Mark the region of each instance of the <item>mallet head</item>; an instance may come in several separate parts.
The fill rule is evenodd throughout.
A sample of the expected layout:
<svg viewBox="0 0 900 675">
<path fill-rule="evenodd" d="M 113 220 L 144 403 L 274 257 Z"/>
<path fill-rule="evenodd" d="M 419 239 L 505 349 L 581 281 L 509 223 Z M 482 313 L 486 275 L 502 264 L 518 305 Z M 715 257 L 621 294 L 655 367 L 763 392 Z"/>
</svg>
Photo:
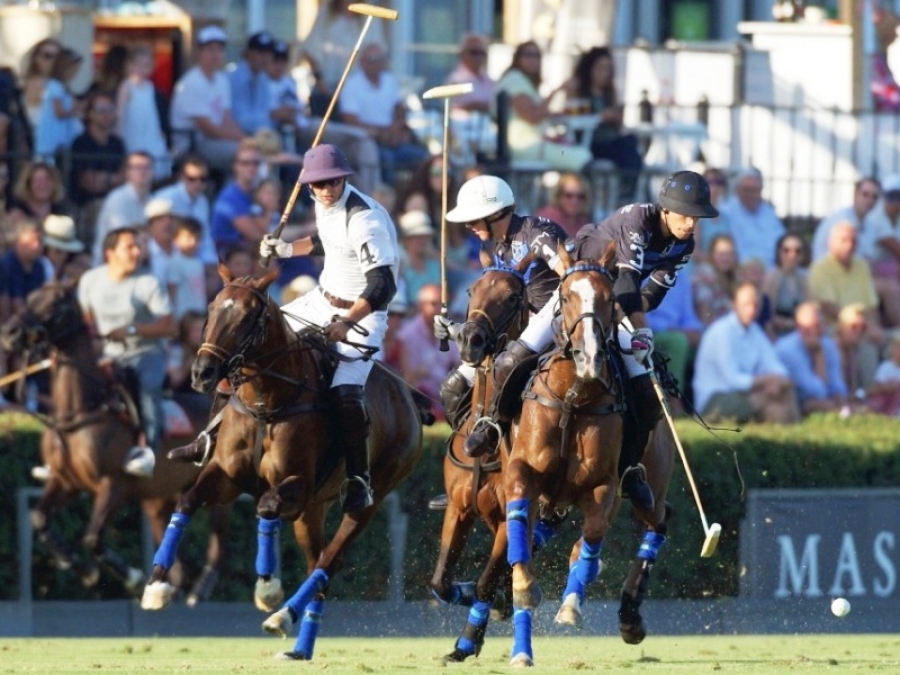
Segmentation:
<svg viewBox="0 0 900 675">
<path fill-rule="evenodd" d="M 389 20 L 396 20 L 398 16 L 398 11 L 380 6 L 364 3 L 353 3 L 348 6 L 349 10 L 356 13 Z"/>
<path fill-rule="evenodd" d="M 473 83 L 460 83 L 458 84 L 451 84 L 434 87 L 426 91 L 422 95 L 422 99 L 450 98 L 470 93 L 473 91 Z"/>
</svg>

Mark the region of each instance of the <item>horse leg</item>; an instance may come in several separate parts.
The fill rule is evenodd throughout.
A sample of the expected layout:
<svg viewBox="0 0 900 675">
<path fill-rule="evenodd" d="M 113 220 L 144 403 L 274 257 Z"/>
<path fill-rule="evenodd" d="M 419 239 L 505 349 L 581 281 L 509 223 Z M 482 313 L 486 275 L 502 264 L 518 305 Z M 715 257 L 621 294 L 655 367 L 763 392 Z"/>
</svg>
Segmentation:
<svg viewBox="0 0 900 675">
<path fill-rule="evenodd" d="M 508 561 L 513 570 L 513 607 L 514 641 L 510 665 L 523 667 L 533 665 L 532 633 L 533 613 L 541 601 L 541 590 L 531 569 L 531 537 L 529 532 L 531 499 L 523 498 L 508 501 L 507 506 Z"/>
<path fill-rule="evenodd" d="M 73 499 L 77 491 L 65 488 L 60 481 L 51 476 L 37 505 L 30 513 L 31 525 L 37 536 L 38 540 L 50 553 L 58 570 L 72 569 L 78 577 L 85 588 L 93 587 L 99 580 L 99 570 L 95 562 L 82 559 L 72 545 L 59 534 L 50 524 L 50 517 Z"/>
<path fill-rule="evenodd" d="M 640 608 L 648 588 L 650 572 L 657 558 L 660 549 L 666 540 L 667 523 L 672 513 L 671 507 L 666 503 L 666 519 L 654 528 L 647 527 L 638 551 L 632 562 L 622 590 L 620 606 L 618 611 L 620 635 L 627 644 L 639 644 L 646 636 L 646 630 L 640 612 Z"/>
<path fill-rule="evenodd" d="M 228 555 L 228 546 L 230 526 L 230 517 L 231 507 L 222 505 L 211 506 L 210 515 L 210 531 L 206 555 L 206 562 L 200 574 L 193 584 L 186 600 L 187 607 L 194 607 L 200 602 L 208 599 L 218 580 L 220 570 L 224 561 Z"/>
<path fill-rule="evenodd" d="M 582 613 L 581 609 L 584 602 L 585 588 L 597 578 L 602 568 L 601 554 L 602 544 L 602 538 L 596 542 L 589 542 L 582 538 L 573 546 L 567 583 L 562 595 L 562 604 L 555 618 L 555 623 L 572 626 L 578 629 L 582 629 Z"/>
<path fill-rule="evenodd" d="M 254 594 L 254 605 L 263 612 L 274 612 L 284 599 L 284 593 L 281 580 L 274 576 L 277 558 L 276 544 L 280 541 L 280 534 L 282 525 L 280 516 L 282 501 L 277 485 L 263 495 L 257 505 L 258 524 L 257 529 L 257 552 L 255 563 L 257 578 Z"/>
<path fill-rule="evenodd" d="M 475 590 L 472 582 L 453 582 L 452 576 L 460 557 L 466 546 L 476 514 L 473 508 L 461 508 L 451 497 L 444 515 L 439 556 L 430 584 L 432 593 L 442 603 L 471 607 Z M 452 490 L 447 493 L 452 496 Z"/>
</svg>

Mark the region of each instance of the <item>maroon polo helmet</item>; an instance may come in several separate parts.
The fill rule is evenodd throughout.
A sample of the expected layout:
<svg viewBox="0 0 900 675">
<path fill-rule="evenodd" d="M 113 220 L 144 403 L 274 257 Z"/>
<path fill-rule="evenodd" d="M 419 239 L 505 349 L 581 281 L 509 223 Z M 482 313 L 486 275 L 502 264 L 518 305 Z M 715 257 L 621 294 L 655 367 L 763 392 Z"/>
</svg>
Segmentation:
<svg viewBox="0 0 900 675">
<path fill-rule="evenodd" d="M 345 155 L 337 146 L 330 144 L 321 144 L 310 149 L 304 154 L 303 165 L 299 180 L 302 183 L 318 182 L 351 175 L 353 171 Z"/>
</svg>

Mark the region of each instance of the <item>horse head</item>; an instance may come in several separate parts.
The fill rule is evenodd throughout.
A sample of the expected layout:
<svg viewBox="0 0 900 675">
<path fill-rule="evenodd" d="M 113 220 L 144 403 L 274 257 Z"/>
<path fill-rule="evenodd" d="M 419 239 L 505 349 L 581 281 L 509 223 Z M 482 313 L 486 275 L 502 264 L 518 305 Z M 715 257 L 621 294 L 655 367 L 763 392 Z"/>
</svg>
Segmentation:
<svg viewBox="0 0 900 675">
<path fill-rule="evenodd" d="M 265 341 L 269 313 L 267 289 L 278 276 L 278 270 L 274 269 L 258 280 L 247 276 L 236 280 L 226 266 L 219 264 L 219 273 L 225 285 L 209 306 L 207 322 L 203 332 L 201 345 L 191 371 L 193 389 L 205 393 L 211 393 L 219 381 L 252 360 L 249 350 Z"/>
<path fill-rule="evenodd" d="M 613 289 L 613 273 L 609 270 L 615 256 L 615 244 L 611 242 L 600 261 L 588 260 L 574 261 L 568 252 L 560 246 L 560 256 L 565 269 L 560 285 L 560 342 L 564 353 L 569 354 L 575 363 L 576 375 L 582 381 L 593 381 L 601 378 L 607 355 L 606 345 L 611 335 L 615 309 Z"/>
<path fill-rule="evenodd" d="M 0 344 L 6 351 L 25 351 L 48 344 L 59 347 L 70 337 L 85 327 L 84 317 L 76 297 L 73 283 L 50 282 L 30 293 L 27 298 L 25 306 L 14 316 L 7 320 L 0 330 Z"/>
<path fill-rule="evenodd" d="M 524 272 L 532 261 L 534 257 L 530 254 L 515 267 L 496 265 L 485 268 L 481 276 L 470 289 L 467 319 L 460 331 L 457 339 L 462 361 L 478 366 L 489 355 L 498 352 L 503 338 L 515 339 L 527 323 L 528 309 Z"/>
</svg>

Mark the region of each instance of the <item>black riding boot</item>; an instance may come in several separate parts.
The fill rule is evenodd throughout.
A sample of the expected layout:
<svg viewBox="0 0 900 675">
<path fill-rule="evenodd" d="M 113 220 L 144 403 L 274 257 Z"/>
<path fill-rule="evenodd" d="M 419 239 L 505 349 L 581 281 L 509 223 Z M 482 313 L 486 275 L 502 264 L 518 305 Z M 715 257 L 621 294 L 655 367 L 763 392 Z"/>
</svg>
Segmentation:
<svg viewBox="0 0 900 675">
<path fill-rule="evenodd" d="M 458 432 L 465 420 L 471 403 L 472 387 L 465 378 L 456 370 L 451 370 L 442 382 L 440 389 L 440 397 L 444 411 L 445 417 L 453 430 Z M 448 507 L 448 494 L 440 494 L 429 500 L 428 505 L 429 510 L 443 510 Z"/>
<path fill-rule="evenodd" d="M 343 498 L 343 512 L 348 513 L 358 512 L 373 505 L 373 494 L 370 484 L 367 441 L 370 424 L 363 398 L 364 387 L 357 385 L 340 385 L 329 390 L 329 401 L 338 412 L 336 431 L 337 442 L 344 454 L 346 462 L 346 492 Z"/>
<path fill-rule="evenodd" d="M 167 455 L 168 459 L 181 462 L 192 462 L 199 465 L 205 464 L 212 455 L 219 429 L 219 423 L 202 431 L 195 439 L 185 446 L 180 446 L 169 451 Z M 210 412 L 210 420 L 214 419 L 225 406 L 232 392 L 219 388 L 216 392 Z"/>
<path fill-rule="evenodd" d="M 620 486 L 619 490 L 621 497 L 630 499 L 635 508 L 651 512 L 655 506 L 655 500 L 652 490 L 646 481 L 645 467 L 640 463 L 651 432 L 655 427 L 661 414 L 661 408 L 649 375 L 642 375 L 629 381 L 630 397 L 624 419 L 623 440 L 619 463 Z"/>
<path fill-rule="evenodd" d="M 479 457 L 486 453 L 495 451 L 498 446 L 501 434 L 497 406 L 500 393 L 504 384 L 516 366 L 535 353 L 519 341 L 513 341 L 503 352 L 495 358 L 493 370 L 493 393 L 490 407 L 485 416 L 477 420 L 464 445 L 464 452 L 471 457 Z"/>
</svg>

